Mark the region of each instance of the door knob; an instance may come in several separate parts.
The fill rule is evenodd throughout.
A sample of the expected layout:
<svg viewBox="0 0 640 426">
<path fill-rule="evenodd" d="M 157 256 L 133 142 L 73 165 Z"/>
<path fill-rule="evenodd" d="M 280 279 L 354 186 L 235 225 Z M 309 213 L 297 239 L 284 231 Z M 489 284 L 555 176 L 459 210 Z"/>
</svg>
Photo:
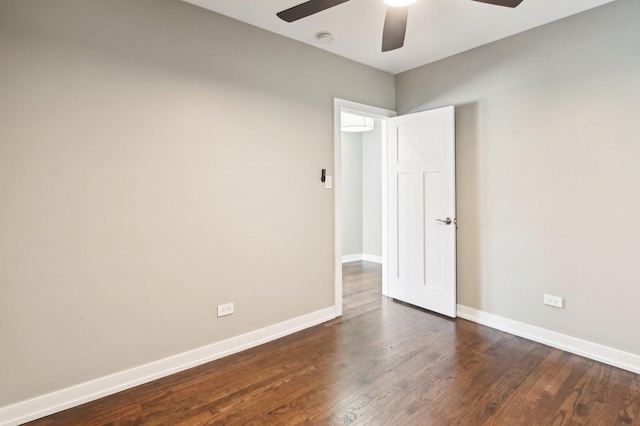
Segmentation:
<svg viewBox="0 0 640 426">
<path fill-rule="evenodd" d="M 443 223 L 447 225 L 450 225 L 452 223 L 452 219 L 448 217 L 443 220 L 441 219 L 436 219 L 436 221 Z"/>
</svg>

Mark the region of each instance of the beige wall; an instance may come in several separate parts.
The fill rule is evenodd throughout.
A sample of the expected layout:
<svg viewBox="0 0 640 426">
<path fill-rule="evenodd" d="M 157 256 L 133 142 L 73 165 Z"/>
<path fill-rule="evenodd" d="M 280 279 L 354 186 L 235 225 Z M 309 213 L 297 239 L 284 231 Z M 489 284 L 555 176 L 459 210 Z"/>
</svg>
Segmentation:
<svg viewBox="0 0 640 426">
<path fill-rule="evenodd" d="M 373 130 L 368 132 L 362 133 L 362 165 L 363 209 L 362 226 L 363 230 L 362 241 L 364 254 L 376 256 L 382 256 L 382 171 L 381 158 L 382 136 L 382 126 L 380 118 L 374 120 L 375 125 Z"/>
<path fill-rule="evenodd" d="M 640 168 L 637 163 L 640 156 L 640 3 L 635 0 L 620 0 L 594 10 L 398 75 L 396 88 L 398 113 L 406 113 L 449 105 L 456 105 L 458 212 L 458 299 L 464 305 L 640 355 L 638 301 L 640 297 L 640 270 L 638 266 L 638 244 L 640 240 Z M 566 309 L 560 310 L 542 305 L 544 292 L 566 298 Z"/>
<path fill-rule="evenodd" d="M 363 150 L 363 134 L 358 132 L 341 132 L 341 187 L 342 209 L 342 256 L 363 254 L 363 160 L 362 156 Z"/>
<path fill-rule="evenodd" d="M 176 0 L 55 0 L 3 0 L 0 4 L 0 336 L 0 406 L 80 383 L 325 308 L 333 305 L 333 192 L 323 189 L 319 170 L 333 165 L 333 96 L 391 109 L 395 101 L 393 76 L 217 15 Z M 235 302 L 236 315 L 217 320 L 216 304 Z"/>
</svg>

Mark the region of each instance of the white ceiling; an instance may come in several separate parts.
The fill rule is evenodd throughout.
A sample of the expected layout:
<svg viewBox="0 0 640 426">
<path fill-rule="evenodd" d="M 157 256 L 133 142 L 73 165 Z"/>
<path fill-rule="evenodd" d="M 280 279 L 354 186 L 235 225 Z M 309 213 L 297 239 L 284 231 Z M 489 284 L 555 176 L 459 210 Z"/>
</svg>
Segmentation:
<svg viewBox="0 0 640 426">
<path fill-rule="evenodd" d="M 409 7 L 409 16 L 404 48 L 382 54 L 381 49 L 382 30 L 387 7 L 382 0 L 352 0 L 290 24 L 278 18 L 276 13 L 305 1 L 303 0 L 183 0 L 190 3 L 270 31 L 317 47 L 364 64 L 395 74 L 465 51 L 558 19 L 613 1 L 609 0 L 526 0 L 515 9 L 490 5 L 469 0 L 420 0 Z M 323 32 L 331 32 L 335 38 L 334 43 L 329 45 L 320 44 L 315 36 Z"/>
</svg>

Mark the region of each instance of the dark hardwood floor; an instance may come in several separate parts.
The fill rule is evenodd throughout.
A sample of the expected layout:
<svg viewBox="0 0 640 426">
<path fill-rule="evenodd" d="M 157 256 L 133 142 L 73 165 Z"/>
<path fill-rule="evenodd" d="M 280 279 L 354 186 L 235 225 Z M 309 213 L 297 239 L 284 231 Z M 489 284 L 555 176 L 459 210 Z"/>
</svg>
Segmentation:
<svg viewBox="0 0 640 426">
<path fill-rule="evenodd" d="M 238 425 L 342 424 L 371 425 L 640 425 L 640 376 L 460 319 L 452 320 L 395 302 L 380 295 L 380 266 L 365 262 L 354 262 L 344 265 L 344 313 L 343 317 L 247 351 L 32 422 L 36 425 L 102 425 L 106 424 L 185 425 L 223 424 Z"/>
</svg>

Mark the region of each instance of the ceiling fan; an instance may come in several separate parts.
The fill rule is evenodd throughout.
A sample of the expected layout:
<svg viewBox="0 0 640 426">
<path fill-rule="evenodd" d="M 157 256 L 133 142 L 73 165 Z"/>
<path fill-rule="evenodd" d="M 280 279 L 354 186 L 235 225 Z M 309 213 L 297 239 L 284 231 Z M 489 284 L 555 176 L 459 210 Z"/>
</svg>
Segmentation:
<svg viewBox="0 0 640 426">
<path fill-rule="evenodd" d="M 382 46 L 382 52 L 394 50 L 402 47 L 404 43 L 408 14 L 408 6 L 417 0 L 384 0 L 388 6 L 383 29 Z M 310 0 L 285 10 L 277 13 L 278 17 L 287 22 L 293 22 L 349 1 L 350 0 Z M 524 0 L 473 0 L 475 1 L 500 6 L 515 8 Z"/>
</svg>

